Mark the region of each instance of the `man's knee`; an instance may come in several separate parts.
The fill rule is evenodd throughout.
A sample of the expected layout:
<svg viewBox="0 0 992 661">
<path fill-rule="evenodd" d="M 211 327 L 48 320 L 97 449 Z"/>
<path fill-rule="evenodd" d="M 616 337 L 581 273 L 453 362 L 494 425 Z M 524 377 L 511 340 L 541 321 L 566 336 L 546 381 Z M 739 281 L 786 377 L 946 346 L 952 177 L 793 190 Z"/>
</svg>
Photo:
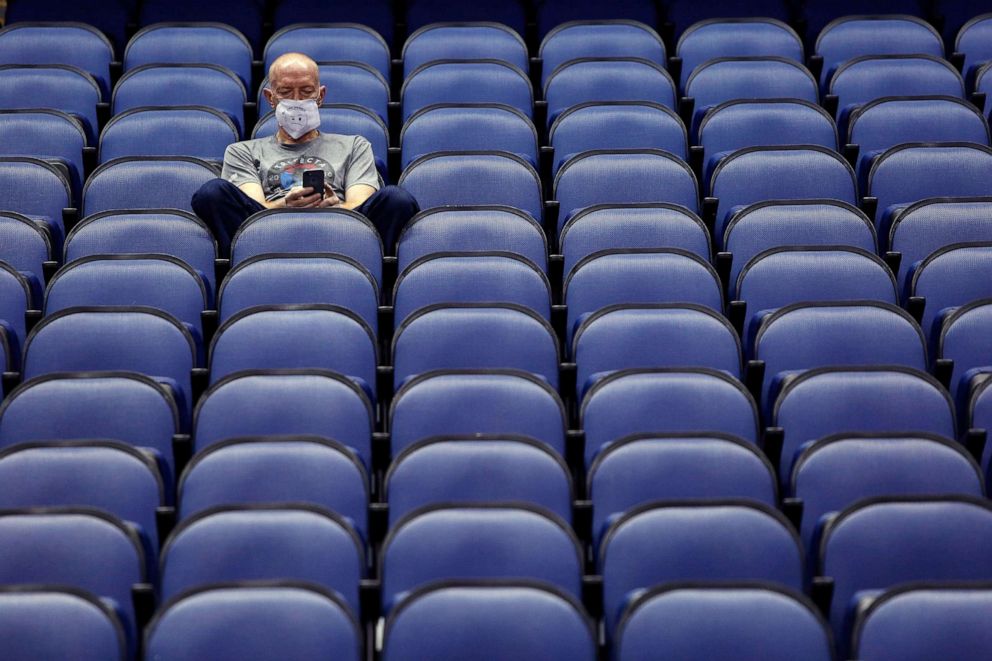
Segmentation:
<svg viewBox="0 0 992 661">
<path fill-rule="evenodd" d="M 415 198 L 406 190 L 398 186 L 391 185 L 383 188 L 377 193 L 380 198 L 379 203 L 387 207 L 392 211 L 397 213 L 413 215 L 419 211 L 419 206 Z"/>
<path fill-rule="evenodd" d="M 191 205 L 194 211 L 198 213 L 197 209 L 208 209 L 225 200 L 229 199 L 231 195 L 231 187 L 236 188 L 232 183 L 220 178 L 214 178 L 204 183 L 194 194 L 191 200 Z"/>
</svg>

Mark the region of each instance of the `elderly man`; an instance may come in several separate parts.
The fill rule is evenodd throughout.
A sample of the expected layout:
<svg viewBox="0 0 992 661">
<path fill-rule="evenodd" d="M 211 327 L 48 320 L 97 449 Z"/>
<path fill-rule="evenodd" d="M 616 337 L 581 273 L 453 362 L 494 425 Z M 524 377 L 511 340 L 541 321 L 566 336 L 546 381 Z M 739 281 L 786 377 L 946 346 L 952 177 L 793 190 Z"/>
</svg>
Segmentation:
<svg viewBox="0 0 992 661">
<path fill-rule="evenodd" d="M 204 184 L 192 198 L 192 208 L 213 230 L 222 254 L 227 254 L 234 233 L 247 217 L 264 209 L 342 208 L 355 210 L 369 218 L 378 230 L 386 248 L 390 250 L 400 229 L 419 209 L 416 200 L 404 190 L 394 186 L 383 187 L 376 169 L 370 143 L 363 137 L 320 132 L 319 106 L 324 102 L 326 87 L 320 84 L 318 67 L 312 59 L 300 53 L 289 53 L 276 58 L 269 70 L 269 86 L 264 89 L 265 98 L 274 108 L 279 129 L 274 136 L 231 144 L 226 150 L 221 177 Z M 324 191 L 303 186 L 304 171 L 323 170 Z"/>
</svg>

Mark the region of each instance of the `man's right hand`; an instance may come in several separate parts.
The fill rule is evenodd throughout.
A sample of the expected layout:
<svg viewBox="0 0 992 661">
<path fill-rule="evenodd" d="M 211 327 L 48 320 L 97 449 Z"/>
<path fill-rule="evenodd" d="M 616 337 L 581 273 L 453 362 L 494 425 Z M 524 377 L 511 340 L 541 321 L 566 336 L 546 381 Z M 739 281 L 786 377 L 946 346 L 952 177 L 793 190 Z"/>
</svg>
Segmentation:
<svg viewBox="0 0 992 661">
<path fill-rule="evenodd" d="M 316 207 L 322 199 L 321 195 L 315 193 L 312 187 L 293 187 L 283 199 L 285 206 L 291 208 L 309 208 Z"/>
</svg>

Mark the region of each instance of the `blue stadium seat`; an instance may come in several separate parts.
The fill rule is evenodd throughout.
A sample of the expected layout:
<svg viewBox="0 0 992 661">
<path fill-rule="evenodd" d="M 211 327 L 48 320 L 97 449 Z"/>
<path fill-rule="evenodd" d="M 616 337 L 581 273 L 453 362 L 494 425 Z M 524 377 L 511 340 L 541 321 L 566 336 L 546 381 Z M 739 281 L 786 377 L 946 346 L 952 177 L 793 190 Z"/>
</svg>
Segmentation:
<svg viewBox="0 0 992 661">
<path fill-rule="evenodd" d="M 697 22 L 683 31 L 678 41 L 676 52 L 681 64 L 680 87 L 685 88 L 688 79 L 697 67 L 711 60 L 728 57 L 781 57 L 802 64 L 805 60 L 802 40 L 793 29 L 781 21 L 773 18 L 713 18 Z"/>
<path fill-rule="evenodd" d="M 123 67 L 126 72 L 143 65 L 162 64 L 212 64 L 222 66 L 236 74 L 245 88 L 249 89 L 252 83 L 252 47 L 241 33 L 225 23 L 184 23 L 168 22 L 148 26 L 141 29 L 131 38 L 123 55 Z"/>
<path fill-rule="evenodd" d="M 592 539 L 594 548 L 598 545 L 613 519 L 631 509 L 656 500 L 717 499 L 737 498 L 750 500 L 774 507 L 777 501 L 777 486 L 773 467 L 756 446 L 731 435 L 714 433 L 642 433 L 628 436 L 606 445 L 589 468 L 587 480 L 587 491 L 593 507 Z"/>
<path fill-rule="evenodd" d="M 403 46 L 402 55 L 404 77 L 408 76 L 420 67 L 432 61 L 456 59 L 489 59 L 503 61 L 523 71 L 528 71 L 530 66 L 526 43 L 519 34 L 501 23 L 485 22 L 453 22 L 445 15 L 446 22 L 424 25 L 410 35 Z"/>
<path fill-rule="evenodd" d="M 981 469 L 960 443 L 932 434 L 906 434 L 894 433 L 836 434 L 803 445 L 796 457 L 789 480 L 788 497 L 799 501 L 802 508 L 801 534 L 808 549 L 813 550 L 814 532 L 825 515 L 841 511 L 860 499 L 887 496 L 958 494 L 980 498 L 984 496 L 984 481 Z"/>
<path fill-rule="evenodd" d="M 946 315 L 948 308 L 954 308 L 978 300 L 992 297 L 992 243 L 960 243 L 947 246 L 936 251 L 913 267 L 909 274 L 909 296 L 924 299 L 921 326 L 935 349 L 940 334 L 942 317 Z"/>
<path fill-rule="evenodd" d="M 187 466 L 178 486 L 179 519 L 183 520 L 212 508 L 233 505 L 284 502 L 306 503 L 322 507 L 346 517 L 354 528 L 365 537 L 367 528 L 368 482 L 367 471 L 355 452 L 335 441 L 313 436 L 299 435 L 295 436 L 264 436 L 235 438 L 215 443 L 195 455 Z"/>
<path fill-rule="evenodd" d="M 325 102 L 330 101 L 336 104 L 352 105 L 363 107 L 378 116 L 384 123 L 388 121 L 388 105 L 390 101 L 389 83 L 377 69 L 365 63 L 353 61 L 318 62 L 319 79 L 322 85 L 327 87 L 330 92 L 325 98 Z M 264 109 L 275 109 L 265 98 L 264 91 L 269 86 L 267 77 L 258 87 L 257 103 L 260 113 Z"/>
<path fill-rule="evenodd" d="M 377 331 L 378 287 L 374 276 L 358 262 L 346 256 L 332 253 L 267 253 L 244 259 L 228 273 L 219 290 L 219 323 L 224 323 L 238 313 L 254 306 L 271 305 L 334 305 L 347 309 L 364 322 L 374 335 Z"/>
<path fill-rule="evenodd" d="M 53 251 L 57 254 L 62 248 L 64 237 L 63 210 L 73 208 L 73 197 L 68 177 L 54 165 L 41 159 L 24 157 L 0 157 L 0 180 L 5 181 L 5 190 L 3 196 L 3 210 L 22 214 L 47 232 L 52 242 Z"/>
<path fill-rule="evenodd" d="M 268 254 L 336 253 L 350 258 L 359 264 L 372 276 L 377 284 L 381 283 L 383 250 L 382 241 L 375 228 L 368 219 L 357 212 L 337 208 L 316 210 L 264 210 L 251 216 L 243 222 L 231 241 L 231 267 L 235 268 L 252 258 Z"/>
<path fill-rule="evenodd" d="M 215 109 L 204 106 L 198 107 L 135 108 L 115 115 L 107 124 L 100 136 L 99 149 L 99 159 L 101 163 L 124 157 L 161 156 L 189 156 L 211 161 L 222 161 L 226 147 L 239 139 L 238 129 L 227 115 Z"/>
<path fill-rule="evenodd" d="M 88 179 L 83 190 L 82 201 L 83 216 L 87 216 L 110 210 L 159 209 L 177 209 L 183 211 L 191 211 L 190 201 L 192 196 L 203 184 L 217 176 L 217 171 L 206 161 L 189 157 L 164 156 L 159 157 L 125 158 L 104 163 L 95 170 Z"/>
<path fill-rule="evenodd" d="M 546 661 L 592 661 L 596 658 L 595 627 L 578 602 L 565 593 L 543 583 L 483 580 L 474 582 L 461 581 L 438 584 L 414 591 L 401 606 L 391 613 L 386 624 L 382 658 L 386 661 L 411 661 L 428 658 L 469 658 L 484 648 L 487 654 L 499 659 L 542 659 Z"/>
<path fill-rule="evenodd" d="M 358 589 L 365 570 L 363 542 L 353 527 L 343 518 L 319 507 L 300 504 L 274 504 L 233 506 L 207 510 L 181 521 L 163 545 L 161 557 L 161 595 L 165 601 L 188 589 L 214 583 L 253 580 L 296 580 L 309 582 L 338 593 L 353 612 L 359 612 Z"/>
<path fill-rule="evenodd" d="M 898 366 L 849 366 L 813 368 L 804 372 L 784 384 L 775 402 L 770 421 L 771 426 L 784 429 L 784 440 L 780 463 L 781 475 L 784 482 L 798 452 L 804 444 L 833 434 L 859 432 L 933 433 L 951 439 L 956 438 L 953 404 L 945 389 L 932 377 L 920 371 Z"/>
<path fill-rule="evenodd" d="M 38 3 L 31 0 L 8 0 L 5 18 L 6 25 L 23 22 L 70 21 L 85 23 L 94 26 L 106 35 L 118 50 L 123 48 L 126 42 L 126 31 L 127 25 L 136 10 L 137 1 L 131 0 L 109 4 L 100 0 L 57 0 L 47 3 Z"/>
<path fill-rule="evenodd" d="M 24 215 L 13 212 L 0 211 L 0 259 L 15 269 L 35 287 L 37 282 L 38 292 L 43 288 L 45 277 L 45 264 L 53 259 L 52 241 L 48 233 L 40 226 Z"/>
<path fill-rule="evenodd" d="M 457 251 L 504 251 L 516 254 L 530 261 L 543 271 L 548 271 L 548 243 L 541 225 L 529 214 L 511 207 L 481 205 L 477 206 L 454 206 L 438 207 L 419 213 L 406 223 L 401 231 L 397 245 L 397 270 L 401 272 L 418 259 L 437 253 Z"/>
<path fill-rule="evenodd" d="M 582 209 L 562 225 L 559 240 L 564 260 L 563 271 L 567 279 L 579 262 L 598 251 L 610 249 L 653 248 L 660 246 L 680 249 L 695 255 L 704 260 L 709 260 L 710 243 L 708 230 L 696 214 L 681 206 L 665 203 L 629 203 L 625 204 L 598 204 Z"/>
<path fill-rule="evenodd" d="M 142 0 L 139 4 L 139 11 L 137 17 L 138 25 L 142 27 L 169 21 L 185 21 L 218 22 L 227 24 L 233 29 L 242 34 L 257 51 L 261 47 L 264 15 L 264 3 L 257 0 L 220 0 L 207 5 L 195 0 Z"/>
<path fill-rule="evenodd" d="M 392 346 L 394 369 L 394 387 L 399 388 L 404 381 L 419 374 L 438 369 L 478 369 L 497 368 L 520 369 L 544 378 L 554 388 L 558 387 L 559 349 L 558 340 L 549 322 L 527 309 L 516 305 L 492 303 L 450 303 L 423 308 L 412 314 L 397 327 Z"/>
<path fill-rule="evenodd" d="M 833 659 L 833 640 L 827 625 L 813 603 L 799 593 L 771 584 L 764 585 L 749 583 L 716 585 L 699 583 L 675 587 L 663 587 L 647 591 L 628 606 L 618 627 L 615 658 L 619 661 L 631 661 L 660 655 L 664 658 L 677 658 L 683 661 L 702 661 L 721 658 L 758 658 L 768 661 L 791 661 L 797 659 L 812 661 L 829 661 Z"/>
<path fill-rule="evenodd" d="M 27 331 L 26 315 L 29 309 L 35 309 L 34 293 L 27 278 L 5 262 L 0 261 L 0 331 L 3 335 L 5 362 L 15 372 L 20 364 L 20 355 L 25 346 Z"/>
<path fill-rule="evenodd" d="M 755 444 L 758 436 L 758 413 L 755 401 L 741 383 L 725 373 L 703 368 L 654 368 L 637 370 L 623 370 L 609 374 L 598 381 L 587 391 L 580 409 L 581 428 L 585 431 L 585 463 L 589 467 L 601 449 L 632 434 L 691 433 L 729 434 Z"/>
<path fill-rule="evenodd" d="M 370 27 L 353 23 L 296 23 L 278 30 L 266 43 L 262 60 L 266 73 L 278 56 L 292 52 L 305 53 L 317 62 L 356 61 L 368 65 L 378 71 L 387 82 L 390 77 L 390 57 L 389 48 L 385 40 Z M 298 13 L 297 18 L 313 15 Z M 329 91 L 334 95 L 334 89 L 329 86 Z"/>
<path fill-rule="evenodd" d="M 444 0 L 410 0 L 407 7 L 406 18 L 411 32 L 424 26 L 442 21 L 451 22 L 497 22 L 505 25 L 520 34 L 524 34 L 527 26 L 529 5 L 518 0 L 495 2 L 463 3 L 451 3 Z"/>
<path fill-rule="evenodd" d="M 328 3 L 324 0 L 276 0 L 274 4 L 274 26 L 277 30 L 300 22 L 301 16 L 317 22 L 341 21 L 360 24 L 369 27 L 381 35 L 388 44 L 392 44 L 394 37 L 394 15 L 392 3 L 388 0 L 372 0 L 359 4 L 346 5 L 339 3 Z"/>
<path fill-rule="evenodd" d="M 837 245 L 861 249 L 870 253 L 876 253 L 876 234 L 873 222 L 860 210 L 848 203 L 829 199 L 811 200 L 771 200 L 752 204 L 738 210 L 726 225 L 720 244 L 726 254 L 718 258 L 731 261 L 728 282 L 735 283 L 746 264 L 764 251 L 785 246 Z"/>
<path fill-rule="evenodd" d="M 452 151 L 495 150 L 513 153 L 525 158 L 530 164 L 536 166 L 538 162 L 538 135 L 529 117 L 516 108 L 497 104 L 437 104 L 424 107 L 412 115 L 404 124 L 400 137 L 402 156 L 401 166 L 405 168 L 419 157 L 436 152 Z"/>
<path fill-rule="evenodd" d="M 366 466 L 371 465 L 371 437 L 373 429 L 373 410 L 368 395 L 350 379 L 326 370 L 252 370 L 231 375 L 215 383 L 198 401 L 193 427 L 194 451 L 199 453 L 223 440 L 244 437 L 296 434 L 309 435 L 337 441 L 356 452 Z"/>
<path fill-rule="evenodd" d="M 572 520 L 572 479 L 567 465 L 562 457 L 540 441 L 512 434 L 475 434 L 460 436 L 441 436 L 423 440 L 407 447 L 397 455 L 385 477 L 384 490 L 389 507 L 389 521 L 394 525 L 409 514 L 424 507 L 452 503 L 522 502 L 545 508 L 565 521 Z"/>
<path fill-rule="evenodd" d="M 396 392 L 390 407 L 389 424 L 393 454 L 398 455 L 416 442 L 443 436 L 471 436 L 477 434 L 528 437 L 540 441 L 564 457 L 567 414 L 558 393 L 542 378 L 520 370 L 487 369 L 483 370 L 453 370 L 429 372 L 411 379 Z"/>
<path fill-rule="evenodd" d="M 539 221 L 543 218 L 543 207 L 541 181 L 535 169 L 524 159 L 511 154 L 496 152 L 439 152 L 419 158 L 405 169 L 398 183 L 416 198 L 422 210 L 451 205 L 484 205 L 497 204 L 511 206 L 526 212 Z"/>
<path fill-rule="evenodd" d="M 484 504 L 451 503 L 441 506 L 422 508 L 406 516 L 392 527 L 381 549 L 382 602 L 385 611 L 394 610 L 412 590 L 438 580 L 495 578 L 541 580 L 577 598 L 581 596 L 583 556 L 578 538 L 564 520 L 541 508 L 520 504 Z"/>
<path fill-rule="evenodd" d="M 551 75 L 560 67 L 569 61 L 581 58 L 641 58 L 665 67 L 667 63 L 666 48 L 660 36 L 647 24 L 634 20 L 614 18 L 597 20 L 571 21 L 557 25 L 544 36 L 538 52 L 542 65 L 541 83 L 543 87 Z"/>
<path fill-rule="evenodd" d="M 502 252 L 447 252 L 424 257 L 411 264 L 399 274 L 393 291 L 394 325 L 396 328 L 413 313 L 427 307 L 450 303 L 476 303 L 489 302 L 514 304 L 527 309 L 549 321 L 551 317 L 551 287 L 546 275 L 537 266 L 514 254 Z"/>
<path fill-rule="evenodd" d="M 688 135 L 683 123 L 671 109 L 653 102 L 641 101 L 620 101 L 598 102 L 594 101 L 573 106 L 560 114 L 549 129 L 549 140 L 555 151 L 553 174 L 570 158 L 580 153 L 593 150 L 638 149 L 659 149 L 670 153 L 680 159 L 686 160 L 688 155 Z"/>
<path fill-rule="evenodd" d="M 597 58 L 580 58 L 567 61 L 545 76 L 544 97 L 547 102 L 547 123 L 550 127 L 561 113 L 572 107 L 589 102 L 626 101 L 655 103 L 671 109 L 676 107 L 676 86 L 669 73 L 660 65 L 647 59 L 626 57 L 601 57 Z"/>
<path fill-rule="evenodd" d="M 709 263 L 690 253 L 677 249 L 659 250 L 649 249 L 601 250 L 581 260 L 568 275 L 563 285 L 563 299 L 567 307 L 566 343 L 570 346 L 577 330 L 587 316 L 608 306 L 621 304 L 688 303 L 708 308 L 719 314 L 723 309 L 722 294 L 718 276 Z"/>
<path fill-rule="evenodd" d="M 499 60 L 446 59 L 433 61 L 421 66 L 407 76 L 401 90 L 402 118 L 404 122 L 411 118 L 417 111 L 435 104 L 455 104 L 470 103 L 503 104 L 518 110 L 528 117 L 532 117 L 534 96 L 530 81 L 526 74 L 515 66 Z"/>
<path fill-rule="evenodd" d="M 245 582 L 210 586 L 185 592 L 164 604 L 145 632 L 145 655 L 160 660 L 190 658 L 249 658 L 267 654 L 282 655 L 296 659 L 335 658 L 344 661 L 357 661 L 363 657 L 363 637 L 356 616 L 349 605 L 331 591 L 303 583 L 285 582 Z"/>
<path fill-rule="evenodd" d="M 677 36 L 698 22 L 710 19 L 756 16 L 766 17 L 786 21 L 791 18 L 791 9 L 788 2 L 780 0 L 753 0 L 745 4 L 732 0 L 712 0 L 702 4 L 688 0 L 666 0 L 665 5 L 667 22 L 671 24 L 671 30 Z"/>
<path fill-rule="evenodd" d="M 0 635 L 4 639 L 5 654 L 12 661 L 28 661 L 39 657 L 51 659 L 76 659 L 80 661 L 125 661 L 128 657 L 127 641 L 119 616 L 110 605 L 88 592 L 62 586 L 14 586 L 0 586 Z"/>
<path fill-rule="evenodd" d="M 875 661 L 894 653 L 906 661 L 921 661 L 932 658 L 940 658 L 957 661 L 979 658 L 991 644 L 987 622 L 992 610 L 992 584 L 983 583 L 928 583 L 892 588 L 867 603 L 863 612 L 859 614 L 853 641 L 853 655 L 865 661 Z"/>
<path fill-rule="evenodd" d="M 974 301 L 956 308 L 943 319 L 937 348 L 937 358 L 953 361 L 950 390 L 962 408 L 966 405 L 970 391 L 972 378 L 978 374 L 992 372 L 992 337 L 987 333 L 992 317 L 992 297 Z"/>
<path fill-rule="evenodd" d="M 114 49 L 107 37 L 91 25 L 84 23 L 13 23 L 6 26 L 0 32 L 0 65 L 72 65 L 90 74 L 99 85 L 102 98 L 108 99 L 110 95 L 110 65 L 114 58 Z"/>
<path fill-rule="evenodd" d="M 561 24 L 573 21 L 594 21 L 598 22 L 615 20 L 619 17 L 638 21 L 649 26 L 658 24 L 662 17 L 662 9 L 656 3 L 646 0 L 617 0 L 608 4 L 586 0 L 545 0 L 536 4 L 538 33 L 542 36 L 550 34 Z"/>
<path fill-rule="evenodd" d="M 954 39 L 954 52 L 963 55 L 963 63 L 962 70 L 965 75 L 966 80 L 972 83 L 977 70 L 986 63 L 992 60 L 992 49 L 989 45 L 988 37 L 992 28 L 992 16 L 985 14 L 972 17 L 973 13 L 969 13 L 964 24 L 962 24 Z M 946 24 L 946 28 L 953 28 L 953 24 Z M 951 3 L 952 8 L 955 3 Z"/>
<path fill-rule="evenodd" d="M 159 456 L 164 460 L 163 479 L 171 484 L 175 474 L 172 448 L 173 436 L 181 431 L 179 412 L 172 394 L 166 386 L 137 372 L 102 372 L 50 374 L 27 381 L 9 394 L 0 410 L 0 446 L 5 448 L 19 443 L 50 441 L 54 439 L 71 440 L 103 439 L 126 443 L 143 449 L 146 453 Z"/>
<path fill-rule="evenodd" d="M 615 632 L 625 607 L 635 592 L 661 585 L 691 581 L 759 580 L 798 590 L 803 586 L 803 553 L 798 535 L 782 514 L 770 507 L 751 501 L 738 499 L 705 501 L 664 501 L 643 505 L 628 511 L 613 521 L 599 546 L 597 566 L 603 578 L 605 626 L 608 636 Z"/>
<path fill-rule="evenodd" d="M 76 195 L 81 191 L 84 174 L 83 152 L 87 145 L 87 138 L 83 125 L 78 119 L 58 110 L 40 109 L 0 110 L 0 156 L 30 156 L 50 161 L 58 167 L 67 167 L 69 180 Z"/>
</svg>

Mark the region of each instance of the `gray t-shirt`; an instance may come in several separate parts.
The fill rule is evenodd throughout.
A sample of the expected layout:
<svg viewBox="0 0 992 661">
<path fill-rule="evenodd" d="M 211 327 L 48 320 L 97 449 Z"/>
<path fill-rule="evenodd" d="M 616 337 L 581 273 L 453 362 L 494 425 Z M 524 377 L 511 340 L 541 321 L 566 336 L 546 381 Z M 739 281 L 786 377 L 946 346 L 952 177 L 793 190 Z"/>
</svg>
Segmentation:
<svg viewBox="0 0 992 661">
<path fill-rule="evenodd" d="M 222 178 L 238 186 L 248 183 L 260 183 L 267 202 L 285 197 L 291 188 L 302 186 L 302 173 L 307 170 L 323 169 L 326 181 L 343 202 L 347 188 L 357 184 L 366 184 L 378 190 L 381 186 L 370 143 L 364 137 L 321 133 L 314 139 L 302 144 L 283 144 L 274 136 L 234 143 L 228 146 L 223 160 Z"/>
</svg>

